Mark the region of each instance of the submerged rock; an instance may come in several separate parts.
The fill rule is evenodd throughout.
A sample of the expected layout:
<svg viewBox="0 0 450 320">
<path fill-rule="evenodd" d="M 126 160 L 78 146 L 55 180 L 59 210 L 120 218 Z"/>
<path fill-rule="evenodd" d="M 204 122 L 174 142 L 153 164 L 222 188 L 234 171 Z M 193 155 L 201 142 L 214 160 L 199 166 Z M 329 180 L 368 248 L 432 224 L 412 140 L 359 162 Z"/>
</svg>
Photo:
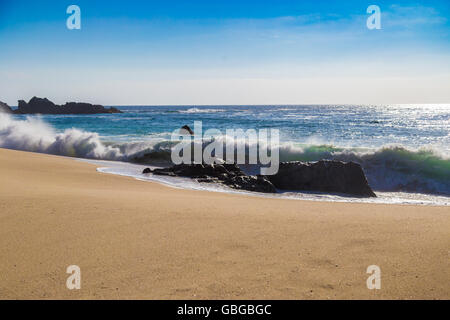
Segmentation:
<svg viewBox="0 0 450 320">
<path fill-rule="evenodd" d="M 276 191 L 275 187 L 268 181 L 266 177 L 246 175 L 237 165 L 231 164 L 215 164 L 211 165 L 203 164 L 180 164 L 168 168 L 156 169 L 150 172 L 156 175 L 162 175 L 178 177 L 186 177 L 195 179 L 199 182 L 208 183 L 220 183 L 235 189 L 267 193 L 275 193 Z M 150 173 L 146 168 L 143 173 Z"/>
<path fill-rule="evenodd" d="M 180 132 L 181 134 L 185 134 L 194 135 L 194 133 L 192 129 L 187 125 L 183 125 L 185 126 L 181 127 Z"/>
<path fill-rule="evenodd" d="M 171 162 L 171 155 L 170 151 L 164 150 L 160 150 L 156 151 L 153 151 L 142 154 L 134 157 L 130 159 L 131 162 L 141 164 L 151 164 L 158 165 L 156 164 L 166 165 L 173 162 Z"/>
<path fill-rule="evenodd" d="M 28 103 L 23 100 L 18 100 L 18 108 L 14 113 L 21 114 L 90 114 L 113 113 L 123 113 L 115 107 L 107 108 L 100 105 L 95 105 L 88 103 L 69 102 L 63 105 L 56 105 L 51 101 L 46 98 L 33 97 Z"/>
<path fill-rule="evenodd" d="M 0 113 L 13 113 L 13 110 L 5 103 L 0 101 Z"/>
<path fill-rule="evenodd" d="M 364 197 L 377 197 L 369 185 L 362 169 L 359 164 L 352 162 L 330 161 L 322 160 L 317 162 L 290 162 L 280 163 L 279 172 L 272 176 L 267 176 L 268 180 L 277 188 L 281 190 L 304 191 L 314 191 L 340 193 Z"/>
<path fill-rule="evenodd" d="M 152 173 L 152 170 L 149 168 L 145 168 L 142 173 L 145 174 Z"/>
</svg>

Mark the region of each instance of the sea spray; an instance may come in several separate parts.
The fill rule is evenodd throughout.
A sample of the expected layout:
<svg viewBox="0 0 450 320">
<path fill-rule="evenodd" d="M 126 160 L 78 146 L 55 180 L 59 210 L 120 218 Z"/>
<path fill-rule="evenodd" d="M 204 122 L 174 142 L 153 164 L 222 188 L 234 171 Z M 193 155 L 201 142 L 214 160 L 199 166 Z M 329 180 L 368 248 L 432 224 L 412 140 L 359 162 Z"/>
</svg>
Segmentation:
<svg viewBox="0 0 450 320">
<path fill-rule="evenodd" d="M 87 132 L 76 129 L 68 129 L 61 133 L 57 133 L 38 116 L 32 117 L 28 117 L 24 120 L 17 120 L 6 114 L 0 114 L 0 147 L 18 150 L 28 151 L 83 158 L 101 159 L 110 160 L 123 160 L 124 156 L 118 147 L 107 146 L 102 143 L 97 133 Z"/>
<path fill-rule="evenodd" d="M 339 147 L 331 145 L 307 145 L 292 141 L 280 142 L 280 161 L 317 161 L 323 159 L 346 161 L 353 161 L 361 164 L 372 188 L 377 191 L 404 191 L 450 195 L 450 159 L 446 153 L 432 148 L 420 148 L 416 150 L 400 145 L 391 145 L 378 148 L 359 148 Z M 157 141 L 123 142 L 113 141 L 107 142 L 96 133 L 77 129 L 68 129 L 58 132 L 38 116 L 28 117 L 20 120 L 15 116 L 0 114 L 0 147 L 18 150 L 29 151 L 84 158 L 110 160 L 126 161 L 150 164 L 154 162 L 166 162 L 170 161 L 172 142 L 159 134 Z M 260 140 L 246 141 L 236 140 L 236 147 L 241 147 L 244 143 L 245 150 L 249 150 L 252 144 L 260 144 Z M 216 139 L 233 139 L 225 136 Z"/>
<path fill-rule="evenodd" d="M 304 161 L 315 161 L 323 159 L 346 161 L 352 161 L 360 164 L 363 168 L 370 184 L 375 190 L 384 191 L 397 191 L 418 192 L 440 194 L 450 194 L 450 160 L 447 156 L 436 151 L 430 148 L 421 148 L 417 150 L 410 150 L 402 146 L 395 145 L 385 146 L 378 149 L 356 148 L 341 148 L 325 146 L 307 146 L 300 150 L 297 147 L 296 153 L 289 152 L 288 156 L 289 160 Z M 281 152 L 281 159 L 285 161 L 286 153 Z"/>
</svg>

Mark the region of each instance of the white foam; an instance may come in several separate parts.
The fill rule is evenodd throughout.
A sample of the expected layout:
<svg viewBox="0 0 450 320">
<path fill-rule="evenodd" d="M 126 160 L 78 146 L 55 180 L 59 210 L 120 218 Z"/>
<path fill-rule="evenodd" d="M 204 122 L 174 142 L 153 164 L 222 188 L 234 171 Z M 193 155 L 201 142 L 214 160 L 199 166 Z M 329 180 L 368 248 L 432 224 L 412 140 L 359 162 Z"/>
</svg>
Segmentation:
<svg viewBox="0 0 450 320">
<path fill-rule="evenodd" d="M 386 197 L 394 199 L 396 196 L 389 197 L 389 192 L 398 190 L 427 193 L 430 199 L 437 198 L 433 194 L 450 194 L 449 171 L 449 156 L 446 150 L 411 150 L 401 146 L 387 146 L 375 149 L 361 150 L 338 148 L 330 145 L 324 146 L 301 145 L 283 141 L 280 145 L 280 161 L 331 159 L 343 161 L 353 161 L 361 164 L 370 184 L 375 191 L 383 190 Z M 61 133 L 57 133 L 51 126 L 41 120 L 38 116 L 28 117 L 24 120 L 18 120 L 6 114 L 0 114 L 0 147 L 18 150 L 37 152 L 73 157 L 106 160 L 124 161 L 145 155 L 150 159 L 170 159 L 170 149 L 173 143 L 167 140 L 168 133 L 164 133 L 152 135 L 150 141 L 139 141 L 109 144 L 102 142 L 98 134 L 94 132 L 89 132 L 76 129 L 68 129 Z M 252 141 L 240 140 L 233 137 L 216 137 L 223 140 L 234 139 L 235 148 L 243 146 L 247 149 L 254 145 L 259 146 L 263 145 L 266 141 Z M 401 194 L 395 191 L 394 195 Z"/>
<path fill-rule="evenodd" d="M 5 114 L 0 114 L 0 147 L 18 150 L 28 151 L 68 156 L 88 158 L 111 159 L 118 160 L 124 157 L 119 148 L 105 145 L 101 142 L 97 133 L 83 131 L 75 129 L 70 129 L 66 130 L 62 133 L 56 133 L 51 126 L 42 121 L 40 117 L 28 117 L 24 120 L 17 120 Z"/>
<path fill-rule="evenodd" d="M 221 109 L 208 109 L 194 108 L 190 108 L 186 110 L 180 110 L 179 113 L 185 113 L 189 114 L 194 113 L 211 113 L 224 112 L 227 110 Z"/>
<path fill-rule="evenodd" d="M 378 198 L 359 198 L 340 195 L 304 192 L 287 192 L 276 194 L 266 194 L 232 189 L 223 185 L 211 183 L 200 183 L 193 179 L 177 177 L 160 176 L 149 174 L 142 174 L 143 169 L 149 167 L 154 170 L 156 167 L 145 165 L 132 164 L 125 162 L 78 159 L 79 160 L 95 164 L 99 166 L 98 171 L 104 173 L 132 177 L 144 181 L 150 181 L 160 183 L 174 188 L 237 194 L 268 198 L 296 200 L 339 202 L 366 203 L 390 204 L 421 205 L 450 206 L 450 197 L 429 195 L 427 194 L 394 192 L 376 192 Z"/>
</svg>

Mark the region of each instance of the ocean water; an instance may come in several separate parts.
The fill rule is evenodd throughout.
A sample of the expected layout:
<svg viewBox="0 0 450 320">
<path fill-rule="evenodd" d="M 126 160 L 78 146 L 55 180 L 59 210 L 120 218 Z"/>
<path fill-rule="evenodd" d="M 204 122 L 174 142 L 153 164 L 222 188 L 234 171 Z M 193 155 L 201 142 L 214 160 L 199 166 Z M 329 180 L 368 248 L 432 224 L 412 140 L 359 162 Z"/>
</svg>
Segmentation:
<svg viewBox="0 0 450 320">
<path fill-rule="evenodd" d="M 140 167 L 127 162 L 146 153 L 150 165 L 160 165 L 160 161 L 170 157 L 170 137 L 172 132 L 184 125 L 194 126 L 194 121 L 202 121 L 204 131 L 211 128 L 218 129 L 225 133 L 226 129 L 266 129 L 275 128 L 280 130 L 280 161 L 313 161 L 323 159 L 332 159 L 357 162 L 361 164 L 372 187 L 383 202 L 438 204 L 450 204 L 450 104 L 435 105 L 394 105 L 372 106 L 338 105 L 258 106 L 118 106 L 124 114 L 78 115 L 44 115 L 40 116 L 0 115 L 0 147 L 48 153 L 81 158 L 114 161 L 101 163 L 103 172 L 131 175 L 137 178 L 148 179 L 139 173 Z M 335 195 L 296 193 L 286 193 L 279 196 L 303 199 L 329 199 L 333 201 L 352 201 L 356 199 Z M 177 182 L 167 181 L 163 182 L 179 187 L 220 189 L 220 186 L 205 186 L 181 179 Z M 258 143 L 250 140 L 247 144 Z M 218 191 L 231 192 L 225 189 Z"/>
</svg>

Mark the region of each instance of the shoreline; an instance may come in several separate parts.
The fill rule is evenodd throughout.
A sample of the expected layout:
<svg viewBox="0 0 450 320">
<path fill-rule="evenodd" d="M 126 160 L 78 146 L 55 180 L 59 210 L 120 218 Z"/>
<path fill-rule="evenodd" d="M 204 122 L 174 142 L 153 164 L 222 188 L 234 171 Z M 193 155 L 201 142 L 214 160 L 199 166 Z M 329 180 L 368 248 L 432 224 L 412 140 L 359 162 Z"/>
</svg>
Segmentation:
<svg viewBox="0 0 450 320">
<path fill-rule="evenodd" d="M 199 113 L 190 113 L 187 107 L 170 114 L 165 110 L 136 109 L 124 110 L 125 114 L 85 117 L 87 115 L 68 117 L 68 123 L 61 124 L 60 116 L 45 115 L 41 117 L 6 116 L 0 115 L 1 124 L 9 129 L 2 132 L 1 146 L 13 149 L 86 158 L 107 159 L 119 161 L 128 161 L 133 159 L 137 162 L 170 158 L 171 154 L 170 149 L 170 125 L 153 130 L 147 135 L 135 134 L 138 129 L 132 119 L 139 119 L 139 123 L 158 124 L 162 118 L 170 122 L 177 120 L 182 112 L 183 123 L 190 123 L 199 119 L 218 126 L 219 131 L 225 129 L 220 121 L 210 120 L 209 114 L 218 112 L 218 108 L 203 110 Z M 444 139 L 433 147 L 428 148 L 422 143 L 414 144 L 384 140 L 373 143 L 359 141 L 348 145 L 346 141 L 305 141 L 293 133 L 280 142 L 280 161 L 311 161 L 330 160 L 358 163 L 362 168 L 372 190 L 383 190 L 393 193 L 402 190 L 408 200 L 411 194 L 428 194 L 432 202 L 448 204 L 447 199 L 434 201 L 432 197 L 450 197 L 448 145 Z M 246 124 L 261 128 L 255 120 L 257 110 L 238 109 L 229 111 L 230 117 L 239 121 L 242 111 L 250 112 L 253 123 Z M 372 126 L 370 111 L 366 120 L 357 121 L 364 126 L 367 135 L 373 130 L 383 130 L 384 124 L 379 123 Z M 123 131 L 119 135 L 112 130 L 111 123 L 123 122 Z M 322 111 L 313 109 L 308 111 L 294 110 L 295 115 L 305 115 Z M 280 110 L 280 117 L 289 119 L 287 112 Z M 244 145 L 257 146 L 259 142 L 249 142 Z M 95 120 L 96 126 L 82 125 Z M 417 196 L 420 201 L 428 202 L 426 197 Z M 352 114 L 353 110 L 346 110 L 344 114 Z M 290 121 L 292 130 L 295 122 Z M 333 123 L 328 123 L 334 131 Z M 411 127 L 409 131 L 417 130 Z"/>
<path fill-rule="evenodd" d="M 197 183 L 195 179 L 179 177 L 170 177 L 150 175 L 142 175 L 141 170 L 148 167 L 155 168 L 159 166 L 136 164 L 137 163 L 108 160 L 98 160 L 78 158 L 74 160 L 95 164 L 98 172 L 108 174 L 130 177 L 141 181 L 152 182 L 180 189 L 225 193 L 226 194 L 234 194 L 253 197 L 302 201 L 308 201 L 354 203 L 387 204 L 404 205 L 442 206 L 446 207 L 450 206 L 450 197 L 442 195 L 419 193 L 375 191 L 377 198 L 360 197 L 336 193 L 297 191 L 282 191 L 272 194 L 233 189 L 217 183 Z M 130 168 L 135 167 L 141 169 L 134 172 L 130 170 L 123 171 L 124 166 Z"/>
<path fill-rule="evenodd" d="M 436 206 L 298 201 L 172 188 L 156 183 L 143 182 L 133 178 L 98 173 L 95 165 L 59 156 L 0 149 L 1 196 L 0 203 L 0 240 L 3 245 L 0 249 L 0 299 L 7 299 L 450 299 L 448 257 L 450 218 L 447 206 Z M 65 286 L 67 265 L 80 265 L 82 276 L 82 290 L 68 290 Z M 382 290 L 368 290 L 366 286 L 366 267 L 374 264 L 380 266 L 382 273 Z"/>
</svg>

